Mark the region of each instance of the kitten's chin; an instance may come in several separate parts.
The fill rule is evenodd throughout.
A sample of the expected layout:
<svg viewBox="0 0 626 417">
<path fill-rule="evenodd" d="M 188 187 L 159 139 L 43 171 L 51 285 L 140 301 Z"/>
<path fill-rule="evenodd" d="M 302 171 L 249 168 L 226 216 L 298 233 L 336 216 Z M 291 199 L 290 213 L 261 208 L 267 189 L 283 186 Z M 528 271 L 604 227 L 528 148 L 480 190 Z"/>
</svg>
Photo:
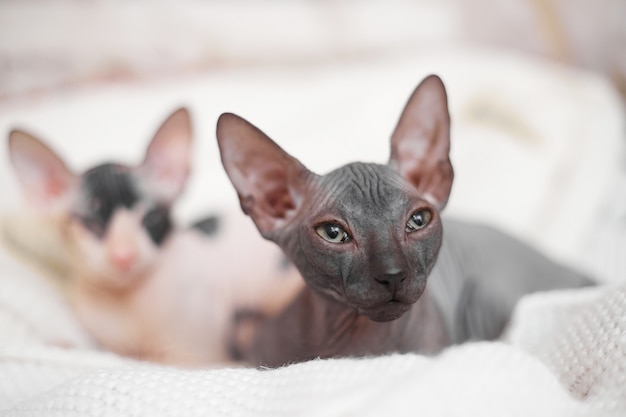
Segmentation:
<svg viewBox="0 0 626 417">
<path fill-rule="evenodd" d="M 390 301 L 378 307 L 359 310 L 359 313 L 364 315 L 373 321 L 380 322 L 386 322 L 395 320 L 399 318 L 411 308 L 412 304 L 394 301 Z"/>
<path fill-rule="evenodd" d="M 140 285 L 145 281 L 149 271 L 143 270 L 136 270 L 138 271 L 120 272 L 112 272 L 108 271 L 105 273 L 100 271 L 96 272 L 86 273 L 82 276 L 87 278 L 91 286 L 100 290 L 116 293 L 126 292 L 135 288 Z"/>
</svg>

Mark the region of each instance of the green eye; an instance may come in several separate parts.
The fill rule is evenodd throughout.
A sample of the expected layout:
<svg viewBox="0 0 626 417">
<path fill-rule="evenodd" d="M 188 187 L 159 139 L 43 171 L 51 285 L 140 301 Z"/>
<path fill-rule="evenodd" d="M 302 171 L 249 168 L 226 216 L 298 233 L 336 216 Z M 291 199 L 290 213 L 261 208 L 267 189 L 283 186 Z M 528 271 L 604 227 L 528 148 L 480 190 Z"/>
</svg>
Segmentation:
<svg viewBox="0 0 626 417">
<path fill-rule="evenodd" d="M 427 226 L 433 216 L 429 210 L 419 210 L 412 215 L 408 222 L 406 226 L 406 232 L 409 233 L 423 228 Z"/>
<path fill-rule="evenodd" d="M 332 243 L 344 243 L 350 240 L 349 234 L 340 226 L 335 223 L 324 223 L 324 224 L 317 226 L 315 230 L 316 230 L 317 234 L 325 240 Z"/>
</svg>

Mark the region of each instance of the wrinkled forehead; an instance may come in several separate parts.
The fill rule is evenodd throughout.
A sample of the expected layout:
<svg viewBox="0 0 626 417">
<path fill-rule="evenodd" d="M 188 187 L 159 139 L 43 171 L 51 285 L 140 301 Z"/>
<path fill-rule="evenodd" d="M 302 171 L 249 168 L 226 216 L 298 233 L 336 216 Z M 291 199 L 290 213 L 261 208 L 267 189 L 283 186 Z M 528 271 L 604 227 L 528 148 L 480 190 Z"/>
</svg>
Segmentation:
<svg viewBox="0 0 626 417">
<path fill-rule="evenodd" d="M 328 203 L 332 204 L 339 212 L 346 216 L 361 216 L 369 218 L 376 216 L 387 216 L 401 213 L 418 198 L 413 189 L 409 187 L 396 171 L 385 165 L 365 163 L 354 163 L 344 166 L 320 178 L 320 192 Z"/>
</svg>

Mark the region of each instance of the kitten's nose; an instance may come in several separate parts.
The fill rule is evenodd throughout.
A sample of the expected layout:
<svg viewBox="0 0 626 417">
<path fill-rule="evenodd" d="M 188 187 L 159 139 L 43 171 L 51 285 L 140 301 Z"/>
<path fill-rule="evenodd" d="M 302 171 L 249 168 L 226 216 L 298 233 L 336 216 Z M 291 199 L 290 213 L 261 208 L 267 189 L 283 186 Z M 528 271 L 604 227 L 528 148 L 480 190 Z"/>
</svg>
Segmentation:
<svg viewBox="0 0 626 417">
<path fill-rule="evenodd" d="M 384 287 L 388 289 L 394 294 L 396 289 L 406 278 L 406 273 L 402 270 L 398 268 L 391 268 L 383 273 L 382 275 L 374 280 Z"/>
<path fill-rule="evenodd" d="M 106 239 L 106 246 L 108 261 L 115 270 L 121 273 L 128 273 L 136 263 L 140 255 L 137 237 L 137 223 L 133 213 L 125 209 L 118 209 L 114 213 L 112 217 Z"/>
<path fill-rule="evenodd" d="M 115 268 L 122 272 L 126 272 L 130 270 L 135 261 L 136 257 L 136 253 L 133 249 L 129 248 L 118 248 L 112 252 L 110 256 L 111 260 L 115 267 Z"/>
</svg>

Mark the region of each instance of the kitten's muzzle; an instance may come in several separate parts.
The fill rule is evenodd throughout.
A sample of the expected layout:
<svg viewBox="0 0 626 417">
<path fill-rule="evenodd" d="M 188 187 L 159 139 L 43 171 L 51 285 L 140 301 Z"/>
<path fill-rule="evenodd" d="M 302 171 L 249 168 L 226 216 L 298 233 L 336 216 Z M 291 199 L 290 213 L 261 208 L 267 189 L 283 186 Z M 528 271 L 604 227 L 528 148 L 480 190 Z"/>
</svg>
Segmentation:
<svg viewBox="0 0 626 417">
<path fill-rule="evenodd" d="M 378 277 L 374 278 L 374 280 L 392 294 L 395 294 L 398 289 L 403 285 L 404 285 L 408 274 L 404 271 L 399 269 L 392 269 Z"/>
<path fill-rule="evenodd" d="M 422 295 L 426 285 L 426 279 L 423 277 L 410 277 L 405 273 L 401 271 L 384 274 L 373 280 L 377 283 L 369 291 L 376 291 L 378 301 L 364 305 L 359 310 L 360 313 L 365 315 L 375 321 L 387 321 L 394 320 L 398 318 L 411 308 L 411 307 Z"/>
</svg>

